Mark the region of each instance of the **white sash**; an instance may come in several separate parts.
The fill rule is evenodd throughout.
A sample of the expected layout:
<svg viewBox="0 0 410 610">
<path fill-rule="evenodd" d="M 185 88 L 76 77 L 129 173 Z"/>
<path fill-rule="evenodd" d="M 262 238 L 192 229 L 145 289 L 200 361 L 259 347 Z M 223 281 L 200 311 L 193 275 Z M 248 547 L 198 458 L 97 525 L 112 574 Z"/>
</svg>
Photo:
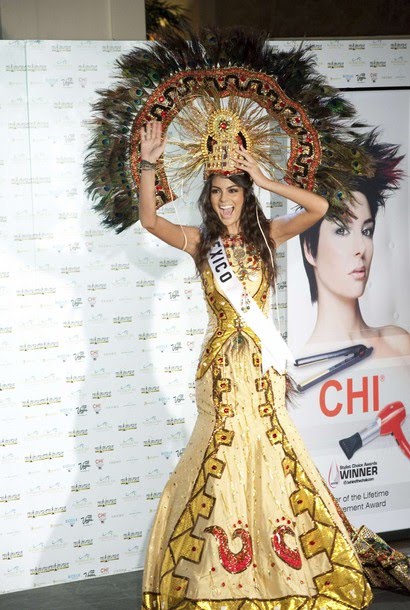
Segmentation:
<svg viewBox="0 0 410 610">
<path fill-rule="evenodd" d="M 262 365 L 264 373 L 271 366 L 280 374 L 286 373 L 286 361 L 293 362 L 294 359 L 286 343 L 276 328 L 272 320 L 265 317 L 263 313 L 252 297 L 246 292 L 246 312 L 241 309 L 242 300 L 245 292 L 244 288 L 229 264 L 224 247 L 221 241 L 218 239 L 208 254 L 208 261 L 215 278 L 224 294 L 248 327 L 259 337 L 262 348 Z"/>
</svg>

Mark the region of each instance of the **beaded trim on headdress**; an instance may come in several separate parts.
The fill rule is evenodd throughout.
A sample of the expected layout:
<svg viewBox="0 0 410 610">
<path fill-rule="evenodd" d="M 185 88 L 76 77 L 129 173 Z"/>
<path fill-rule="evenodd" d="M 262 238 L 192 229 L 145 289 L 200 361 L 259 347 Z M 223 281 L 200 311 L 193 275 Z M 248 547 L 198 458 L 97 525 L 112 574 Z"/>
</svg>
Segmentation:
<svg viewBox="0 0 410 610">
<path fill-rule="evenodd" d="M 118 60 L 121 73 L 120 82 L 114 88 L 100 92 L 100 98 L 94 106 L 93 137 L 85 164 L 85 177 L 89 193 L 95 201 L 95 209 L 102 213 L 106 225 L 121 231 L 138 220 L 140 144 L 140 128 L 150 120 L 162 121 L 164 135 L 172 125 L 180 135 L 177 153 L 166 155 L 157 162 L 155 182 L 157 207 L 176 198 L 174 191 L 177 180 L 201 171 L 230 173 L 236 171 L 229 158 L 236 144 L 240 143 L 248 149 L 258 162 L 270 171 L 276 166 L 272 155 L 278 132 L 284 132 L 290 141 L 286 165 L 280 169 L 286 182 L 320 193 L 330 202 L 328 216 L 338 221 L 350 213 L 347 204 L 356 177 L 374 175 L 375 161 L 370 149 L 363 146 L 363 137 L 357 129 L 362 125 L 352 124 L 355 114 L 354 108 L 315 71 L 309 50 L 298 49 L 288 52 L 275 52 L 263 35 L 238 29 L 231 29 L 217 32 L 205 31 L 187 41 L 174 33 L 153 44 L 142 44 Z"/>
</svg>

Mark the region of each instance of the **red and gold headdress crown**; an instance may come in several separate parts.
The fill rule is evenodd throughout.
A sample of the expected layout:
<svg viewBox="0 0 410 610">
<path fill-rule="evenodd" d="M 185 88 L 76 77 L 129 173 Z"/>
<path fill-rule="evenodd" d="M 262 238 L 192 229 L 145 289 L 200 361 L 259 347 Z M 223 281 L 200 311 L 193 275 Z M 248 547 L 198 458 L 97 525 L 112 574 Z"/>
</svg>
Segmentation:
<svg viewBox="0 0 410 610">
<path fill-rule="evenodd" d="M 96 200 L 95 209 L 103 213 L 105 224 L 121 231 L 138 220 L 138 205 L 140 146 L 140 128 L 150 120 L 161 120 L 164 133 L 170 131 L 169 148 L 156 165 L 156 198 L 158 207 L 176 198 L 171 186 L 201 171 L 230 173 L 237 171 L 231 160 L 239 143 L 249 150 L 256 160 L 270 170 L 278 166 L 287 182 L 318 192 L 330 202 L 329 217 L 336 219 L 343 218 L 354 177 L 374 175 L 375 160 L 362 143 L 362 136 L 352 128 L 351 120 L 355 117 L 354 108 L 314 70 L 309 52 L 302 49 L 276 53 L 263 35 L 238 29 L 217 32 L 204 31 L 200 36 L 186 40 L 173 33 L 159 42 L 141 45 L 120 59 L 121 81 L 114 89 L 100 92 L 101 96 L 95 107 L 93 138 L 85 165 L 85 175 L 89 192 Z M 285 153 L 285 163 L 278 162 L 278 150 Z"/>
<path fill-rule="evenodd" d="M 237 156 L 237 150 L 239 146 L 242 146 L 251 152 L 252 148 L 251 142 L 246 130 L 242 127 L 240 119 L 238 115 L 228 109 L 221 109 L 213 112 L 208 119 L 206 132 L 202 138 L 202 153 L 205 160 L 204 168 L 205 176 L 214 173 L 221 173 L 227 175 L 237 172 L 233 159 Z"/>
</svg>

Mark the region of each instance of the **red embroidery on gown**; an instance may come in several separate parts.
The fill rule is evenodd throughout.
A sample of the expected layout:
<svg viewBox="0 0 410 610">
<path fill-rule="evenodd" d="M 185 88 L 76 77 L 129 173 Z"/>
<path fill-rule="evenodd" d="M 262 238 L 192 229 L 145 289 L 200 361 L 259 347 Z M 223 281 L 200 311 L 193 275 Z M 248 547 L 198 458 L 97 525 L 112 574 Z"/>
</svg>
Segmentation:
<svg viewBox="0 0 410 610">
<path fill-rule="evenodd" d="M 283 525 L 279 525 L 274 531 L 271 539 L 273 548 L 278 556 L 289 566 L 295 569 L 301 569 L 302 566 L 302 562 L 300 554 L 297 548 L 290 548 L 286 543 L 283 536 L 287 535 L 295 537 L 293 530 L 289 526 Z"/>
<path fill-rule="evenodd" d="M 220 561 L 225 570 L 232 574 L 236 574 L 242 572 L 248 568 L 252 561 L 252 543 L 250 533 L 241 528 L 235 529 L 232 535 L 232 540 L 239 537 L 242 541 L 243 545 L 241 550 L 234 554 L 229 548 L 228 536 L 222 528 L 218 526 L 212 526 L 206 528 L 204 531 L 212 534 L 217 541 Z"/>
</svg>

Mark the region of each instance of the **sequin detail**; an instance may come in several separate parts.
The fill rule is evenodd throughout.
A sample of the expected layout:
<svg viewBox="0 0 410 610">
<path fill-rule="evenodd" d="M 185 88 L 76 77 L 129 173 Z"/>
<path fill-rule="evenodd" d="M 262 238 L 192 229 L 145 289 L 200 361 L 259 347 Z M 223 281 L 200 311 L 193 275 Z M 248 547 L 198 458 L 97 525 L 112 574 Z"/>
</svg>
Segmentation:
<svg viewBox="0 0 410 610">
<path fill-rule="evenodd" d="M 207 334 L 207 339 L 205 342 L 196 375 L 197 380 L 203 376 L 229 340 L 236 334 L 237 341 L 242 341 L 245 335 L 254 342 L 255 346 L 259 349 L 260 345 L 259 337 L 248 327 L 244 325 L 237 312 L 216 289 L 212 272 L 208 266 L 202 274 L 202 284 L 210 315 L 212 321 L 210 326 L 211 332 Z M 266 296 L 269 286 L 265 275 L 260 269 L 260 283 L 255 293 L 251 295 L 257 304 L 263 309 L 268 307 Z"/>
<path fill-rule="evenodd" d="M 242 542 L 242 548 L 235 553 L 229 547 L 229 540 L 225 531 L 220 526 L 209 526 L 204 531 L 212 534 L 215 538 L 217 542 L 220 561 L 224 569 L 231 574 L 237 574 L 247 569 L 252 561 L 252 543 L 250 533 L 242 528 L 235 529 L 232 535 L 232 540 L 240 538 Z"/>
<path fill-rule="evenodd" d="M 301 556 L 297 548 L 292 548 L 287 545 L 285 540 L 285 536 L 291 536 L 295 539 L 295 532 L 288 526 L 282 525 L 275 528 L 272 537 L 272 546 L 280 559 L 296 570 L 300 570 L 302 566 L 302 561 Z"/>
</svg>

